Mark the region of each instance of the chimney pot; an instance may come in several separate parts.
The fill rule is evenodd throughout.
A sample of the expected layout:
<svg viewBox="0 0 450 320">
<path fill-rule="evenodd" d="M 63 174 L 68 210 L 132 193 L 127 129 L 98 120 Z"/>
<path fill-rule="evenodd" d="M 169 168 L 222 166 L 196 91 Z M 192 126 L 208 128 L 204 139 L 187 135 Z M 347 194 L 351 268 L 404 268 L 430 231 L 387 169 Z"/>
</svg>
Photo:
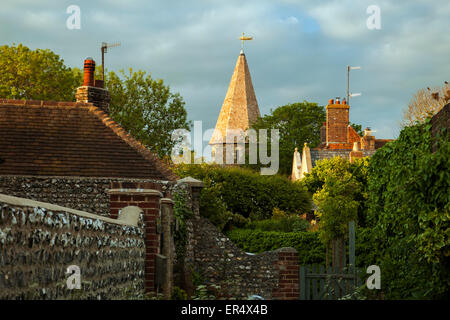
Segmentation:
<svg viewBox="0 0 450 320">
<path fill-rule="evenodd" d="M 94 86 L 94 81 L 95 65 L 95 61 L 90 57 L 89 57 L 85 59 L 84 64 L 84 79 L 83 86 Z"/>
<path fill-rule="evenodd" d="M 334 104 L 334 99 L 329 99 L 329 105 L 330 105 Z"/>
</svg>

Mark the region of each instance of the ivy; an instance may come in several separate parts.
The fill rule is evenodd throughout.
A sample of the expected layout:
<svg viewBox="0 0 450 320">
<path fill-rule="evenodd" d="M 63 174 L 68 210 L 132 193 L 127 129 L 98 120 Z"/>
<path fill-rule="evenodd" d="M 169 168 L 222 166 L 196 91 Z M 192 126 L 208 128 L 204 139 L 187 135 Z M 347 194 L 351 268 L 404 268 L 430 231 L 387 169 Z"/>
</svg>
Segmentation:
<svg viewBox="0 0 450 320">
<path fill-rule="evenodd" d="M 403 129 L 398 139 L 387 144 L 376 152 L 370 161 L 368 185 L 369 194 L 367 220 L 372 233 L 372 250 L 377 253 L 374 258 L 381 264 L 385 294 L 387 298 L 443 298 L 449 287 L 450 226 L 449 205 L 450 201 L 449 174 L 449 143 L 447 134 L 443 132 L 434 140 L 431 133 L 431 123 L 428 119 L 424 124 L 419 124 Z M 438 143 L 437 151 L 433 153 L 431 148 L 433 141 Z"/>
</svg>

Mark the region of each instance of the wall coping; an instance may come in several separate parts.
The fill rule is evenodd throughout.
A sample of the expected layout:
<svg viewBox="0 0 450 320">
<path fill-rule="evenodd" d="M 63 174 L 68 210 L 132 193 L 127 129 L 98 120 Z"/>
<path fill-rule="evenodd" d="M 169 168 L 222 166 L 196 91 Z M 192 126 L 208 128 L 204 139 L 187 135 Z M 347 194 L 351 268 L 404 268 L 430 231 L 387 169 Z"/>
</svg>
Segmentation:
<svg viewBox="0 0 450 320">
<path fill-rule="evenodd" d="M 136 224 L 130 223 L 128 219 L 120 220 L 104 217 L 99 215 L 86 212 L 56 205 L 23 198 L 16 197 L 3 194 L 0 194 L 0 203 L 4 203 L 15 206 L 24 207 L 38 207 L 56 212 L 65 212 L 74 214 L 79 216 L 96 220 L 100 220 L 105 222 L 110 223 L 126 226 L 136 226 Z"/>
<path fill-rule="evenodd" d="M 123 189 L 110 189 L 107 191 L 109 195 L 114 194 L 129 194 L 134 195 L 132 194 L 145 195 L 156 195 L 160 197 L 161 198 L 163 198 L 163 194 L 159 191 L 154 189 L 127 189 L 121 188 Z"/>
<path fill-rule="evenodd" d="M 172 204 L 173 205 L 175 203 L 172 199 L 168 198 L 162 198 L 161 200 L 160 198 L 160 203 L 168 204 Z"/>
</svg>

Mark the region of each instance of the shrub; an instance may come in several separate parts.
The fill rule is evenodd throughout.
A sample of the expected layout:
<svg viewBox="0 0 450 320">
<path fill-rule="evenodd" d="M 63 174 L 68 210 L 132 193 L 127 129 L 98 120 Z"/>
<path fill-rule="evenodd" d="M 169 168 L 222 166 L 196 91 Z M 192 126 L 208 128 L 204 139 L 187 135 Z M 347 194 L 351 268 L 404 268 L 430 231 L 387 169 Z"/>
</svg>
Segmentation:
<svg viewBox="0 0 450 320">
<path fill-rule="evenodd" d="M 301 264 L 321 264 L 325 262 L 325 249 L 316 232 L 285 232 L 267 231 L 244 229 L 232 229 L 227 235 L 238 247 L 247 252 L 258 253 L 275 250 L 284 247 L 293 247 L 298 251 Z"/>
<path fill-rule="evenodd" d="M 174 172 L 181 177 L 191 176 L 204 181 L 205 185 L 202 191 L 202 198 L 200 199 L 201 213 L 211 219 L 214 215 L 226 215 L 226 211 L 241 215 L 246 218 L 251 218 L 254 220 L 258 220 L 270 218 L 274 208 L 278 208 L 286 212 L 298 214 L 306 212 L 311 209 L 311 200 L 310 196 L 302 184 L 292 182 L 286 178 L 278 175 L 268 176 L 263 176 L 250 170 L 237 167 L 221 167 L 216 165 L 200 164 L 202 165 L 188 164 L 175 165 Z M 215 214 L 214 211 L 220 212 Z"/>
<path fill-rule="evenodd" d="M 265 220 L 253 221 L 247 224 L 245 228 L 248 229 L 266 231 L 291 232 L 302 232 L 307 231 L 310 225 L 306 220 L 297 215 L 287 216 L 278 218 L 266 219 Z"/>
</svg>

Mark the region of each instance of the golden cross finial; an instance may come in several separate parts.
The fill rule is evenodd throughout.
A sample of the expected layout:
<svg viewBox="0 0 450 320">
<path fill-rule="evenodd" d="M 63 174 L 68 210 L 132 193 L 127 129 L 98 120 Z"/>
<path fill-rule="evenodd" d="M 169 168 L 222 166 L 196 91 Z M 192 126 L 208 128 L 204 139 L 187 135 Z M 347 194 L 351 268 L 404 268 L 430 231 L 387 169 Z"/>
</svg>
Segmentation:
<svg viewBox="0 0 450 320">
<path fill-rule="evenodd" d="M 239 39 L 242 41 L 241 48 L 243 52 L 244 45 L 244 41 L 253 40 L 253 37 L 246 37 L 244 33 L 245 32 L 243 32 L 241 37 Z"/>
</svg>

